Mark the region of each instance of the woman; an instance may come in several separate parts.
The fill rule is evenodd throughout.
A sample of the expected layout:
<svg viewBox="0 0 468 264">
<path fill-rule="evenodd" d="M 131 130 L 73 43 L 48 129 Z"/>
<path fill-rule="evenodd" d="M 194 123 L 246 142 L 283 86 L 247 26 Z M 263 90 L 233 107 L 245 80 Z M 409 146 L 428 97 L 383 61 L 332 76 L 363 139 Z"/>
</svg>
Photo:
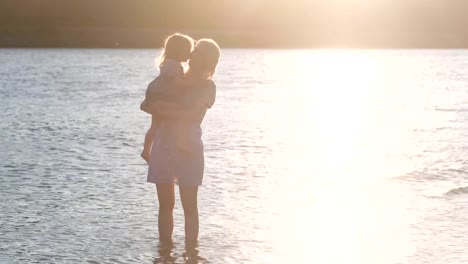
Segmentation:
<svg viewBox="0 0 468 264">
<path fill-rule="evenodd" d="M 160 120 L 151 150 L 147 182 L 155 183 L 159 204 L 158 227 L 161 244 L 170 244 L 172 240 L 173 224 L 173 212 L 175 201 L 174 183 L 178 182 L 185 220 L 185 233 L 186 245 L 196 245 L 198 239 L 199 225 L 197 201 L 198 188 L 202 183 L 204 168 L 204 158 L 202 136 L 200 125 L 207 110 L 215 103 L 216 87 L 212 80 L 220 55 L 219 46 L 212 39 L 202 39 L 197 42 L 189 61 L 189 68 L 183 77 L 191 81 L 188 89 L 182 100 L 188 103 L 189 108 L 180 108 L 169 105 L 156 105 L 148 109 L 142 109 Z M 189 142 L 191 151 L 185 152 L 176 147 L 176 142 L 173 131 L 178 122 L 184 122 L 184 127 L 188 127 Z"/>
</svg>

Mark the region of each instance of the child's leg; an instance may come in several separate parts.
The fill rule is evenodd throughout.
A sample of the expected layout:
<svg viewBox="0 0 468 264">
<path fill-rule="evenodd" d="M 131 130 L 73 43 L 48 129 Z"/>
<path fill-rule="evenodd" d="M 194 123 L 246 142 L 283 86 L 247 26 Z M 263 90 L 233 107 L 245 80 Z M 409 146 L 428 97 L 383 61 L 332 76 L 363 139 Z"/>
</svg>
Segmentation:
<svg viewBox="0 0 468 264">
<path fill-rule="evenodd" d="M 148 164 L 150 159 L 151 153 L 151 149 L 154 137 L 154 135 L 151 129 L 151 128 L 146 132 L 145 136 L 144 145 L 143 149 L 141 153 L 141 156 Z"/>
<path fill-rule="evenodd" d="M 158 121 L 156 117 L 154 116 L 152 116 L 152 121 L 151 126 L 148 130 L 145 136 L 144 145 L 143 151 L 141 153 L 141 157 L 148 163 L 149 163 L 151 155 L 151 150 L 154 138 L 156 134 L 157 127 Z"/>
</svg>

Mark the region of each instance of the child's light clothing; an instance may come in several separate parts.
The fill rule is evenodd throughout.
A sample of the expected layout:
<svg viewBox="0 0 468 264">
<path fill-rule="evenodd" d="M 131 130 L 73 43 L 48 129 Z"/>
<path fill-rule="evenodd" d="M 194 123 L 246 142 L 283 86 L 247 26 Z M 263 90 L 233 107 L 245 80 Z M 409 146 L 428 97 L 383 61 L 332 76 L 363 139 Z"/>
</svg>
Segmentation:
<svg viewBox="0 0 468 264">
<path fill-rule="evenodd" d="M 171 59 L 166 59 L 163 64 L 160 65 L 160 76 L 168 77 L 173 78 L 182 78 L 184 74 L 184 70 L 182 65 L 181 64 L 181 63 Z"/>
<path fill-rule="evenodd" d="M 184 72 L 183 67 L 180 62 L 171 59 L 167 59 L 159 66 L 160 70 L 159 81 L 157 82 L 154 81 L 149 84 L 146 93 L 146 103 L 151 104 L 155 103 L 155 101 L 160 100 L 171 101 L 178 100 L 174 97 L 180 97 L 180 91 L 179 87 L 175 87 L 173 81 L 178 78 L 183 78 Z"/>
<path fill-rule="evenodd" d="M 182 79 L 184 74 L 184 69 L 180 62 L 170 59 L 166 59 L 160 66 L 160 73 L 159 77 L 150 83 L 146 91 L 146 97 L 144 103 L 150 105 L 154 104 L 158 101 L 162 101 L 180 104 L 181 105 L 185 105 L 183 100 L 184 91 L 183 87 L 179 87 L 175 84 L 177 79 Z M 187 130 L 182 124 L 181 122 L 176 122 L 181 124 L 174 127 L 176 131 L 174 131 L 177 141 L 177 146 L 183 150 L 189 151 L 185 130 Z"/>
</svg>

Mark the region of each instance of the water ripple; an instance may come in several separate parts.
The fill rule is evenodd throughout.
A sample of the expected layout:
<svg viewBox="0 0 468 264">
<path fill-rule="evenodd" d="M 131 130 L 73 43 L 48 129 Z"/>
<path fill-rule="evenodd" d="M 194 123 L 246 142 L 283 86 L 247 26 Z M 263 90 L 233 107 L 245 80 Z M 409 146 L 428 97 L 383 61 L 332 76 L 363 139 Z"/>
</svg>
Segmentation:
<svg viewBox="0 0 468 264">
<path fill-rule="evenodd" d="M 201 224 L 200 242 L 196 251 L 184 248 L 183 213 L 178 196 L 175 213 L 174 245 L 169 254 L 174 263 L 376 263 L 461 263 L 468 259 L 466 234 L 468 181 L 467 142 L 468 122 L 466 84 L 468 52 L 464 51 L 427 51 L 225 50 L 215 79 L 218 88 L 217 103 L 209 111 L 203 124 L 206 147 L 206 163 L 204 184 L 200 190 L 199 205 Z M 149 116 L 138 110 L 147 82 L 156 75 L 152 62 L 158 51 L 146 50 L 0 49 L 0 198 L 0 263 L 156 263 L 166 256 L 157 250 L 157 205 L 155 187 L 146 183 L 146 164 L 138 158 Z"/>
</svg>

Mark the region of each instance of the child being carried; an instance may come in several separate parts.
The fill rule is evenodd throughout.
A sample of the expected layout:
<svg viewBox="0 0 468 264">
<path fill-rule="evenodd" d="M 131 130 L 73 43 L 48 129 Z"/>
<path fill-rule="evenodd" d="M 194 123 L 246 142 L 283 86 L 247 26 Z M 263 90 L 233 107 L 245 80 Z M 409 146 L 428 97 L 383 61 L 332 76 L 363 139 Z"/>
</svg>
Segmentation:
<svg viewBox="0 0 468 264">
<path fill-rule="evenodd" d="M 194 46 L 194 40 L 188 36 L 180 34 L 174 34 L 166 39 L 163 52 L 161 56 L 159 65 L 160 73 L 159 77 L 150 83 L 146 91 L 145 99 L 140 106 L 143 111 L 154 105 L 158 106 L 167 105 L 181 104 L 181 98 L 185 93 L 187 82 L 184 78 L 184 68 L 182 64 L 186 62 L 189 58 Z M 149 163 L 151 153 L 151 149 L 156 132 L 158 120 L 153 117 L 151 126 L 145 136 L 144 148 L 141 154 L 142 158 Z M 176 122 L 175 133 L 176 145 L 178 149 L 188 152 L 190 152 L 190 148 L 186 131 L 182 122 Z"/>
</svg>

